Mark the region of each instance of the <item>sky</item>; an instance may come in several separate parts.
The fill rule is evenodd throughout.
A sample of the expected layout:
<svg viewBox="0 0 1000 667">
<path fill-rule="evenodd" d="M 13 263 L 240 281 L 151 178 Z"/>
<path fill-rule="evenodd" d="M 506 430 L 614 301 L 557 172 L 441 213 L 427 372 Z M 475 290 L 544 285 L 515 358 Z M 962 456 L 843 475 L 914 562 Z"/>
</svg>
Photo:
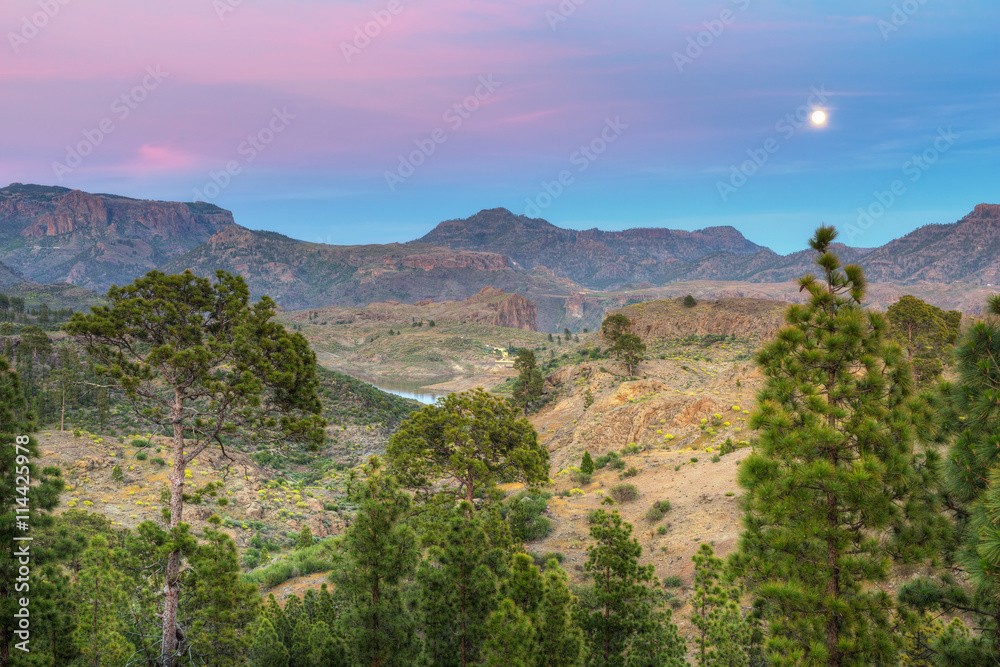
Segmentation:
<svg viewBox="0 0 1000 667">
<path fill-rule="evenodd" d="M 443 220 L 467 217 L 484 208 L 504 207 L 569 229 L 655 227 L 691 230 L 731 224 L 751 240 L 785 254 L 802 249 L 819 223 L 835 224 L 850 246 L 875 247 L 925 224 L 955 222 L 980 203 L 1000 203 L 1000 5 L 993 0 L 673 0 L 169 0 L 4 0 L 0 10 L 0 182 L 40 183 L 149 199 L 211 202 L 233 211 L 238 224 L 332 244 L 388 243 L 418 238 Z M 810 119 L 817 109 L 827 114 L 823 125 Z"/>
</svg>

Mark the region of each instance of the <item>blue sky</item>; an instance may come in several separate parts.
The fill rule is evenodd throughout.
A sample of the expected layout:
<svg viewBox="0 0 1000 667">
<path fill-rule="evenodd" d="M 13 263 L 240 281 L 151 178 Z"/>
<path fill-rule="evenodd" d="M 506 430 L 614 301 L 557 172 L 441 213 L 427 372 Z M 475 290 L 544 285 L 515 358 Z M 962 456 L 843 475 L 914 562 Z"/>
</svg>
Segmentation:
<svg viewBox="0 0 1000 667">
<path fill-rule="evenodd" d="M 405 0 L 321 1 L 176 0 L 170 3 L 68 2 L 41 19 L 37 0 L 8 0 L 0 11 L 0 87 L 5 101 L 0 110 L 0 182 L 37 182 L 160 200 L 204 199 L 233 210 L 239 223 L 307 240 L 343 244 L 401 241 L 419 237 L 440 221 L 499 206 L 575 229 L 662 226 L 683 229 L 732 224 L 752 240 L 784 253 L 799 250 L 819 223 L 835 223 L 853 246 L 876 246 L 924 224 L 956 221 L 980 202 L 1000 203 L 1000 8 L 996 2 L 751 0 L 670 3 L 630 0 L 444 0 L 418 3 Z M 818 108 L 829 116 L 823 126 L 799 122 Z"/>
</svg>

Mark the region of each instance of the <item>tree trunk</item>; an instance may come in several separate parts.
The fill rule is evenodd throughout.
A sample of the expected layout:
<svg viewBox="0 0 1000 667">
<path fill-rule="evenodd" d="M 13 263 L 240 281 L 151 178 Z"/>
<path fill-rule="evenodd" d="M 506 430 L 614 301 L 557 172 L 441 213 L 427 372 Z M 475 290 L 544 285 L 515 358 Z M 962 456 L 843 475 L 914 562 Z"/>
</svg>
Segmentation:
<svg viewBox="0 0 1000 667">
<path fill-rule="evenodd" d="M 65 393 L 66 395 L 65 385 L 63 385 L 62 390 L 61 412 L 60 427 L 60 432 L 64 431 L 65 417 Z"/>
<path fill-rule="evenodd" d="M 179 580 L 181 553 L 178 548 L 169 553 L 165 578 L 161 653 L 160 657 L 161 667 L 176 667 L 177 633 L 176 629 L 179 594 Z M 182 521 L 183 490 L 186 462 L 184 455 L 184 446 L 182 421 L 183 399 L 179 391 L 175 391 L 175 402 L 173 408 L 173 451 L 175 460 L 170 480 L 170 530 L 176 529 Z"/>
</svg>

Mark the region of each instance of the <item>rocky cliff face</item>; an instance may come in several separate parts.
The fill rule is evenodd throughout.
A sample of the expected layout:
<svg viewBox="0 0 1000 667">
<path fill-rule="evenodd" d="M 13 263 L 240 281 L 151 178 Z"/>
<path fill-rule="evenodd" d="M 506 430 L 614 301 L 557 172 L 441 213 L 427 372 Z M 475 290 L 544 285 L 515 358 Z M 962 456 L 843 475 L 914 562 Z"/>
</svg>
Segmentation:
<svg viewBox="0 0 1000 667">
<path fill-rule="evenodd" d="M 537 330 L 537 308 L 536 304 L 517 294 L 507 294 L 502 290 L 491 287 L 486 287 L 465 302 L 470 305 L 480 305 L 485 307 L 485 316 L 474 320 L 497 326 L 526 330 Z"/>
<path fill-rule="evenodd" d="M 109 195 L 97 195 L 63 188 L 14 184 L 0 190 L 0 259 L 33 281 L 41 283 L 68 282 L 103 292 L 112 284 L 124 284 L 204 242 L 224 226 L 235 225 L 231 213 L 211 204 L 147 201 Z"/>
<path fill-rule="evenodd" d="M 625 315 L 633 322 L 632 331 L 647 341 L 659 339 L 682 339 L 692 336 L 720 335 L 759 341 L 771 339 L 784 323 L 783 315 L 787 303 L 758 299 L 726 298 L 712 301 L 702 301 L 692 308 L 683 307 L 680 299 L 654 301 L 628 306 L 617 311 Z"/>
</svg>

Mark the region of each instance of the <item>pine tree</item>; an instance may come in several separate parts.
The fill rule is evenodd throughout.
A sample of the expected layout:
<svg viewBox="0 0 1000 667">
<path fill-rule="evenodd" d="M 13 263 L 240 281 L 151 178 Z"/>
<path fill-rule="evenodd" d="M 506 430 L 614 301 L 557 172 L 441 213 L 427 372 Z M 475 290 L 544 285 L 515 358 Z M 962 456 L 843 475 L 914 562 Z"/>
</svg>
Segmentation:
<svg viewBox="0 0 1000 667">
<path fill-rule="evenodd" d="M 626 667 L 689 667 L 685 657 L 687 647 L 672 619 L 672 611 L 652 608 L 638 626 L 638 631 L 630 646 Z"/>
<path fill-rule="evenodd" d="M 410 497 L 400 490 L 395 479 L 384 473 L 379 458 L 373 456 L 362 470 L 363 478 L 353 478 L 349 485 L 349 499 L 358 506 L 358 510 L 341 543 L 343 558 L 331 576 L 338 596 L 347 602 L 340 623 L 356 664 L 377 667 L 405 666 L 411 664 L 420 650 L 411 616 L 405 613 L 400 587 L 402 580 L 412 575 L 419 560 L 419 545 L 414 531 L 403 522 L 410 510 Z"/>
<path fill-rule="evenodd" d="M 538 443 L 536 431 L 519 410 L 504 399 L 490 394 L 481 388 L 471 391 L 452 394 L 418 411 L 405 420 L 390 440 L 386 452 L 391 470 L 405 487 L 415 489 L 419 500 L 423 502 L 433 498 L 443 504 L 453 504 L 456 499 L 464 498 L 471 517 L 476 493 L 491 490 L 497 483 L 520 481 L 530 486 L 547 480 L 549 471 L 548 451 Z M 450 483 L 443 491 L 435 483 L 443 479 Z"/>
<path fill-rule="evenodd" d="M 317 446 L 324 438 L 317 388 L 315 355 L 301 334 L 291 334 L 272 320 L 275 305 L 267 296 L 251 306 L 249 290 L 242 278 L 218 270 L 215 283 L 188 272 L 173 276 L 154 271 L 124 287 L 111 287 L 107 294 L 108 306 L 94 306 L 90 315 L 76 313 L 64 327 L 99 365 L 96 370 L 120 388 L 139 416 L 173 432 L 172 453 L 174 464 L 170 476 L 170 529 L 178 543 L 170 554 L 165 571 L 161 637 L 161 667 L 174 667 L 180 651 L 177 626 L 181 567 L 181 538 L 185 472 L 190 461 L 223 439 L 263 442 L 298 440 Z"/>
<path fill-rule="evenodd" d="M 89 548 L 83 557 L 83 568 L 80 573 L 77 589 L 78 605 L 78 624 L 75 636 L 75 641 L 86 664 L 95 667 L 117 667 L 125 663 L 135 650 L 124 638 L 125 629 L 118 615 L 126 599 L 126 593 L 122 586 L 123 580 L 107 541 L 103 535 L 97 535 L 92 540 Z"/>
<path fill-rule="evenodd" d="M 250 653 L 250 667 L 289 667 L 289 653 L 286 647 L 279 639 L 270 621 L 265 617 L 259 623 Z"/>
<path fill-rule="evenodd" d="M 539 605 L 539 619 L 537 627 L 537 667 L 578 667 L 582 665 L 584 645 L 583 633 L 573 622 L 571 612 L 577 601 L 568 589 L 566 572 L 559 567 L 557 561 L 553 558 L 548 561 L 544 575 L 542 598 Z"/>
<path fill-rule="evenodd" d="M 938 581 L 918 580 L 904 587 L 899 597 L 922 613 L 927 611 L 972 614 L 982 633 L 969 636 L 947 635 L 948 655 L 972 655 L 977 664 L 1000 662 L 1000 296 L 995 296 L 987 303 L 987 316 L 972 326 L 955 348 L 956 380 L 942 386 L 943 402 L 937 407 L 943 433 L 952 442 L 945 464 L 947 504 L 955 514 L 955 537 L 945 557 L 956 562 L 965 573 L 971 591 L 948 574 Z"/>
<path fill-rule="evenodd" d="M 590 534 L 596 543 L 588 547 L 588 559 L 583 568 L 592 575 L 595 604 L 592 608 L 576 607 L 575 619 L 589 641 L 588 667 L 616 667 L 626 665 L 630 649 L 635 641 L 635 658 L 640 660 L 645 648 L 648 652 L 650 638 L 642 635 L 657 631 L 657 623 L 652 622 L 657 612 L 649 586 L 655 579 L 654 565 L 640 566 L 639 561 L 642 550 L 637 540 L 631 537 L 632 526 L 622 520 L 618 512 L 607 513 L 602 509 L 597 509 L 592 517 Z"/>
<path fill-rule="evenodd" d="M 310 650 L 309 655 L 310 667 L 349 667 L 347 646 L 342 637 L 333 633 L 329 625 L 321 619 L 312 624 L 309 638 Z"/>
<path fill-rule="evenodd" d="M 487 667 L 534 667 L 535 630 L 529 617 L 510 598 L 504 598 L 500 603 L 499 608 L 490 615 L 485 627 L 486 639 L 483 646 L 481 663 Z"/>
<path fill-rule="evenodd" d="M 694 595 L 691 600 L 693 610 L 691 621 L 698 631 L 696 642 L 696 663 L 701 667 L 750 667 L 753 650 L 753 628 L 743 617 L 739 606 L 740 590 L 725 581 L 724 561 L 714 555 L 714 551 L 709 544 L 702 543 L 692 559 L 695 565 Z"/>
<path fill-rule="evenodd" d="M 514 602 L 515 606 L 526 615 L 530 621 L 535 622 L 543 594 L 543 580 L 539 569 L 528 554 L 522 553 L 512 555 L 509 573 L 502 586 L 504 596 Z"/>
<path fill-rule="evenodd" d="M 288 647 L 289 651 L 289 667 L 312 667 L 311 662 L 311 657 L 313 646 L 311 645 L 312 625 L 304 613 L 299 618 L 296 624 L 293 632 L 291 645 Z"/>
<path fill-rule="evenodd" d="M 302 549 L 313 546 L 314 543 L 311 531 L 308 525 L 304 525 L 297 539 L 296 544 L 296 549 Z"/>
<path fill-rule="evenodd" d="M 206 528 L 204 532 L 205 544 L 198 545 L 189 556 L 193 579 L 189 584 L 193 589 L 191 597 L 185 597 L 185 616 L 190 618 L 188 636 L 192 653 L 213 666 L 222 667 L 242 665 L 244 654 L 250 643 L 248 628 L 257 616 L 260 600 L 256 587 L 242 580 L 236 545 L 232 538 L 217 528 L 222 522 L 216 514 L 208 518 L 214 528 Z"/>
<path fill-rule="evenodd" d="M 595 469 L 595 465 L 589 451 L 585 451 L 582 459 L 580 467 L 580 471 L 585 474 L 593 474 Z"/>
<path fill-rule="evenodd" d="M 910 295 L 904 295 L 895 303 L 888 307 L 886 314 L 894 336 L 906 351 L 913 367 L 915 379 L 922 386 L 939 379 L 944 367 L 942 360 L 947 358 L 948 350 L 958 338 L 961 314 L 956 311 L 947 312 Z"/>
<path fill-rule="evenodd" d="M 468 515 L 467 503 L 463 501 L 445 526 L 437 544 L 429 548 L 430 559 L 422 563 L 417 576 L 420 592 L 419 605 L 423 615 L 423 627 L 427 634 L 425 657 L 435 664 L 457 664 L 462 667 L 477 664 L 486 634 L 486 623 L 498 600 L 498 577 L 494 567 L 498 554 L 490 546 L 480 517 Z"/>
<path fill-rule="evenodd" d="M 541 373 L 537 368 L 537 361 L 534 352 L 526 348 L 520 348 L 514 363 L 514 369 L 518 371 L 519 375 L 514 381 L 512 392 L 514 403 L 519 406 L 527 413 L 531 405 L 541 397 L 543 388 L 544 380 Z"/>
<path fill-rule="evenodd" d="M 829 248 L 836 235 L 834 228 L 820 227 L 810 242 L 823 273 L 822 281 L 809 274 L 799 284 L 811 295 L 806 305 L 792 305 L 786 313 L 787 326 L 757 356 L 766 380 L 750 425 L 760 431 L 759 445 L 739 467 L 738 480 L 744 494 L 745 526 L 733 564 L 766 606 L 770 655 L 774 665 L 827 665 L 894 664 L 901 642 L 892 629 L 892 599 L 879 584 L 888 578 L 891 560 L 913 560 L 926 555 L 935 547 L 935 516 L 928 496 L 936 484 L 932 452 L 925 462 L 914 450 L 913 380 L 900 347 L 887 341 L 887 322 L 882 315 L 862 309 L 866 282 L 859 266 L 843 267 Z"/>
<path fill-rule="evenodd" d="M 618 358 L 625 364 L 629 375 L 633 375 L 636 368 L 642 360 L 646 349 L 645 345 L 639 337 L 631 332 L 632 322 L 624 315 L 619 313 L 607 316 L 602 324 L 601 335 L 609 344 L 608 353 Z"/>
<path fill-rule="evenodd" d="M 30 543 L 22 538 L 32 537 L 31 531 L 51 524 L 50 512 L 56 507 L 63 484 L 58 467 L 49 467 L 39 470 L 36 462 L 40 455 L 37 441 L 28 434 L 35 429 L 31 414 L 25 411 L 25 402 L 18 374 L 11 371 L 6 359 L 0 358 L 0 546 L 0 604 L 0 667 L 6 667 L 10 664 L 11 652 L 17 650 L 14 645 L 24 639 L 15 634 L 19 628 L 18 614 L 22 614 L 19 602 L 23 597 L 25 580 L 18 582 L 21 557 L 32 557 L 31 567 L 38 568 L 43 564 L 38 553 L 31 554 Z"/>
</svg>

